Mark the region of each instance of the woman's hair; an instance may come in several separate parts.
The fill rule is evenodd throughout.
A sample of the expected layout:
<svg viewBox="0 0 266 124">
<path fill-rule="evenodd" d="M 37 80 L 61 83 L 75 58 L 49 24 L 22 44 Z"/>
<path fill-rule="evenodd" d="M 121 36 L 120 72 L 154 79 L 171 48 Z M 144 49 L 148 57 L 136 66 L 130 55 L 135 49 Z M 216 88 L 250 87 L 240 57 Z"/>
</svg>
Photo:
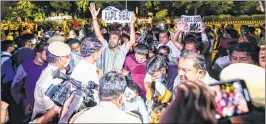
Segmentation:
<svg viewBox="0 0 266 124">
<path fill-rule="evenodd" d="M 177 86 L 175 90 L 175 98 L 170 104 L 162 116 L 160 123 L 205 123 L 203 124 L 210 123 L 217 123 L 217 119 L 215 117 L 216 110 L 215 105 L 214 98 L 211 94 L 210 91 L 204 83 L 200 81 L 196 81 L 194 82 L 190 82 Z"/>
</svg>

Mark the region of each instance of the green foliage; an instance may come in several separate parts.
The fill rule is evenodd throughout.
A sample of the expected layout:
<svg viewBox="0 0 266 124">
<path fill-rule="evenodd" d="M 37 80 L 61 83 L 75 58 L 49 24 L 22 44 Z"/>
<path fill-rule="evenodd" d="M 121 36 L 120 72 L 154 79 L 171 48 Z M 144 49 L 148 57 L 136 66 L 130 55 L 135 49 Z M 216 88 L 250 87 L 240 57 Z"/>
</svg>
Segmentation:
<svg viewBox="0 0 266 124">
<path fill-rule="evenodd" d="M 69 11 L 71 6 L 71 3 L 68 1 L 51 1 L 50 4 L 56 11 L 57 12 L 62 12 Z"/>
<path fill-rule="evenodd" d="M 77 8 L 78 12 L 82 13 L 83 17 L 84 19 L 85 17 L 85 12 L 89 4 L 89 2 L 87 1 L 76 1 Z"/>
<path fill-rule="evenodd" d="M 114 6 L 120 3 L 118 2 L 120 1 L 95 1 L 96 7 L 99 8 L 103 9 L 104 8 L 108 6 Z"/>
<path fill-rule="evenodd" d="M 156 17 L 159 18 L 163 18 L 167 16 L 168 14 L 168 10 L 166 9 L 164 9 L 156 13 Z"/>
</svg>

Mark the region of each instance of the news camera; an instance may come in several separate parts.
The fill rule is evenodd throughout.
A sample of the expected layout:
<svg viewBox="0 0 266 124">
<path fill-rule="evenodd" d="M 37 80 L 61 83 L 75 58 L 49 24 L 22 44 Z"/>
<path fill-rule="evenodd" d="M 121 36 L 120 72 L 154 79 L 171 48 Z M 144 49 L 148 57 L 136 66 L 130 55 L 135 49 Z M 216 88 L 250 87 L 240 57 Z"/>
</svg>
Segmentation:
<svg viewBox="0 0 266 124">
<path fill-rule="evenodd" d="M 77 109 L 74 111 L 78 111 L 86 107 L 91 107 L 96 105 L 97 104 L 93 97 L 94 92 L 93 89 L 95 89 L 99 86 L 98 85 L 91 81 L 89 81 L 88 85 L 82 85 L 82 83 L 70 77 L 63 73 L 58 69 L 59 70 L 55 70 L 53 74 L 53 79 L 57 79 L 55 78 L 62 79 L 63 81 L 63 83 L 56 85 L 51 84 L 50 86 L 45 93 L 55 104 L 61 107 L 64 105 L 65 101 L 69 98 L 73 91 L 77 91 L 74 98 L 78 99 L 79 102 L 74 104 L 78 104 L 77 105 L 75 109 Z"/>
</svg>

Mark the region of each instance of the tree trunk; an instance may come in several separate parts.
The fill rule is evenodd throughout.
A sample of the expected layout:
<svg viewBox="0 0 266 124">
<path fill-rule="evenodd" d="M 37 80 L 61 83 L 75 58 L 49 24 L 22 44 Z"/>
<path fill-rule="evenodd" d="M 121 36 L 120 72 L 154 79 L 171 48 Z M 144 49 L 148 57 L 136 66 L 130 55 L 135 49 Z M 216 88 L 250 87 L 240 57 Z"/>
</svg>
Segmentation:
<svg viewBox="0 0 266 124">
<path fill-rule="evenodd" d="M 194 7 L 194 15 L 197 15 L 198 8 L 196 7 Z"/>
</svg>

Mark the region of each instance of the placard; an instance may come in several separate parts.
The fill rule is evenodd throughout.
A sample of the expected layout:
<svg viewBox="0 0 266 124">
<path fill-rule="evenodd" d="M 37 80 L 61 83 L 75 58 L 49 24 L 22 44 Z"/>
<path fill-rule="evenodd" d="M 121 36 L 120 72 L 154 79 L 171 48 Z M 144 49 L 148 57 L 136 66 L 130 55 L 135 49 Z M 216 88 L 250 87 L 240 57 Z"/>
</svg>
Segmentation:
<svg viewBox="0 0 266 124">
<path fill-rule="evenodd" d="M 129 89 L 131 88 L 126 87 L 124 95 L 125 96 L 125 100 L 127 100 L 128 101 L 136 95 L 133 90 Z"/>
<path fill-rule="evenodd" d="M 112 6 L 110 6 L 106 7 L 106 8 L 102 10 L 102 20 L 108 23 L 115 23 L 113 22 L 122 23 L 130 23 L 131 21 L 131 14 L 132 16 L 133 12 L 129 11 L 126 9 L 121 11 L 118 9 Z"/>
<path fill-rule="evenodd" d="M 187 22 L 187 24 L 185 28 L 184 32 L 202 32 L 202 20 L 200 15 L 192 16 L 182 15 L 178 21 L 177 22 L 181 21 L 183 20 Z"/>
</svg>

